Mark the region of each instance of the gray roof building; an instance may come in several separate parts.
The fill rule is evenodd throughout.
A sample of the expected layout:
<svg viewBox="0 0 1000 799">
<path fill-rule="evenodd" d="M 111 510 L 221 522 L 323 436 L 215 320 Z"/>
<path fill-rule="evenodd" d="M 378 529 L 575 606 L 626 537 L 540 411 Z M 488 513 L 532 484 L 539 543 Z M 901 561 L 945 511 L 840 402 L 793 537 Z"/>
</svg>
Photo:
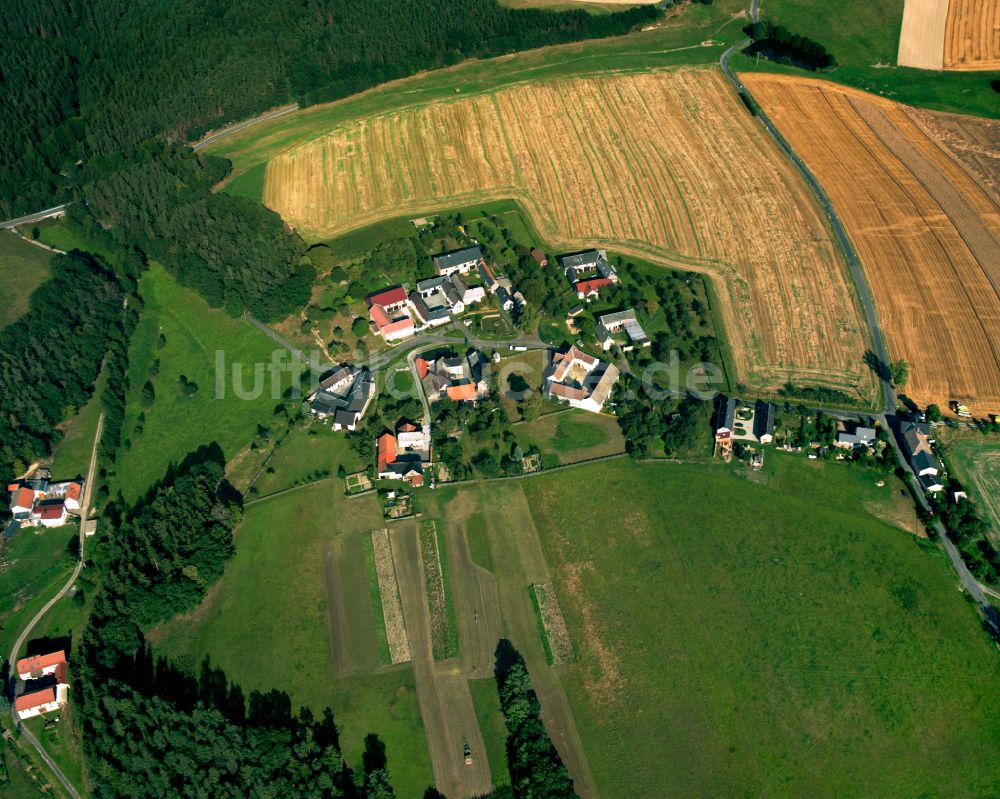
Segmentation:
<svg viewBox="0 0 1000 799">
<path fill-rule="evenodd" d="M 465 248 L 437 255 L 433 257 L 433 261 L 436 268 L 439 272 L 445 272 L 463 267 L 481 260 L 483 255 L 480 246 Z"/>
</svg>

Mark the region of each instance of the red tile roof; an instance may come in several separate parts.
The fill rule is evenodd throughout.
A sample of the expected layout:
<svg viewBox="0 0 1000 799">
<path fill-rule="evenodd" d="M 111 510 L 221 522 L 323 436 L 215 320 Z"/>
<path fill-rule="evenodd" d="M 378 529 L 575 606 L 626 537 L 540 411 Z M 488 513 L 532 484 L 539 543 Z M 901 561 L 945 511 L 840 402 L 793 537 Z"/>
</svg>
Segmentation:
<svg viewBox="0 0 1000 799">
<path fill-rule="evenodd" d="M 38 510 L 39 518 L 47 520 L 50 519 L 58 519 L 64 514 L 65 510 L 64 503 L 60 502 L 55 504 L 41 506 Z"/>
<path fill-rule="evenodd" d="M 559 383 L 551 383 L 549 389 L 551 394 L 569 400 L 569 399 L 582 400 L 589 396 L 586 390 L 569 386 Z"/>
<path fill-rule="evenodd" d="M 409 484 L 413 487 L 419 487 L 423 486 L 424 478 L 422 474 L 414 474 L 409 479 Z"/>
<path fill-rule="evenodd" d="M 533 259 L 540 264 L 544 264 L 547 260 L 543 252 L 538 248 L 533 248 L 530 253 Z"/>
<path fill-rule="evenodd" d="M 367 299 L 369 306 L 377 304 L 377 305 L 388 306 L 406 302 L 407 296 L 405 289 L 401 286 L 398 286 L 370 295 Z"/>
<path fill-rule="evenodd" d="M 408 422 L 404 422 L 398 426 L 398 432 L 414 432 L 418 429 L 416 425 L 412 423 Z"/>
<path fill-rule="evenodd" d="M 422 379 L 428 374 L 429 369 L 427 361 L 423 358 L 417 358 L 415 363 L 419 377 Z"/>
<path fill-rule="evenodd" d="M 77 500 L 77 502 L 80 498 L 82 487 L 78 482 L 71 482 L 67 488 L 65 496 L 68 499 Z"/>
<path fill-rule="evenodd" d="M 20 483 L 12 483 L 7 485 L 7 492 L 12 493 L 16 491 L 21 487 Z"/>
<path fill-rule="evenodd" d="M 448 398 L 457 401 L 474 401 L 476 398 L 476 389 L 472 383 L 455 386 L 448 386 L 447 393 Z"/>
<path fill-rule="evenodd" d="M 54 686 L 27 694 L 24 694 L 16 698 L 15 707 L 16 711 L 22 711 L 31 709 L 51 703 L 56 701 L 56 691 Z"/>
<path fill-rule="evenodd" d="M 381 329 L 390 323 L 390 319 L 382 306 L 377 304 L 370 307 L 370 316 L 377 326 Z"/>
<path fill-rule="evenodd" d="M 34 502 L 35 493 L 32 489 L 25 487 L 21 487 L 17 491 L 12 501 L 12 506 L 31 508 Z"/>
<path fill-rule="evenodd" d="M 35 655 L 17 660 L 16 669 L 19 675 L 40 671 L 47 667 L 66 663 L 66 659 L 64 651 L 60 650 L 49 654 L 41 655 Z"/>
<path fill-rule="evenodd" d="M 575 284 L 576 289 L 579 297 L 582 298 L 592 293 L 597 294 L 600 288 L 612 284 L 608 278 L 600 277 L 580 281 Z"/>
<path fill-rule="evenodd" d="M 383 433 L 378 440 L 378 468 L 379 472 L 384 471 L 387 465 L 395 461 L 397 452 L 397 442 L 395 436 L 390 433 Z"/>
<path fill-rule="evenodd" d="M 408 329 L 413 329 L 414 325 L 413 320 L 409 318 L 405 318 L 397 321 L 388 323 L 380 328 L 383 334 L 392 333 Z"/>
</svg>

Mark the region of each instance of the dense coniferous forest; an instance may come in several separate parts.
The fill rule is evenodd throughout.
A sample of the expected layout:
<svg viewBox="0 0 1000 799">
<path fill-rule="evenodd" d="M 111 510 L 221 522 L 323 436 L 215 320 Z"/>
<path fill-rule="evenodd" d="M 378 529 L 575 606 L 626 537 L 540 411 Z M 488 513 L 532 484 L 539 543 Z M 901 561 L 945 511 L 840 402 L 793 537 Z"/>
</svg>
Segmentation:
<svg viewBox="0 0 1000 799">
<path fill-rule="evenodd" d="M 81 254 L 53 258 L 53 277 L 33 292 L 28 313 L 0 332 L 0 478 L 5 483 L 36 460 L 48 454 L 61 435 L 56 426 L 69 418 L 90 399 L 103 360 L 113 340 L 120 336 L 124 322 L 123 304 L 129 288 L 124 280 L 97 259 Z"/>
<path fill-rule="evenodd" d="M 153 137 L 189 141 L 209 129 L 293 100 L 308 104 L 339 98 L 388 80 L 472 57 L 485 57 L 550 44 L 623 33 L 657 14 L 649 7 L 606 15 L 503 8 L 493 0 L 423 0 L 419 4 L 384 0 L 217 0 L 209 4 L 195 0 L 91 0 L 26 0 L 0 19 L 0 106 L 5 114 L 0 136 L 0 216 L 35 210 L 67 197 L 75 181 L 75 163 L 134 150 Z"/>
</svg>

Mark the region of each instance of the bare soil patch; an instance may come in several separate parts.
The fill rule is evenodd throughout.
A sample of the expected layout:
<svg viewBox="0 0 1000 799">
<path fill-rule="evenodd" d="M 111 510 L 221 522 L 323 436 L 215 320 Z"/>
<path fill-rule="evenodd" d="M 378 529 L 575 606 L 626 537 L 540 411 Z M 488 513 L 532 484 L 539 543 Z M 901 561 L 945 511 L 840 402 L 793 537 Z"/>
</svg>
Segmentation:
<svg viewBox="0 0 1000 799">
<path fill-rule="evenodd" d="M 905 0 L 900 36 L 897 62 L 899 66 L 938 70 L 942 69 L 944 61 L 944 44 L 946 24 L 949 14 L 949 0 Z"/>
<path fill-rule="evenodd" d="M 411 660 L 410 646 L 404 622 L 393 557 L 386 528 L 371 533 L 380 593 L 391 662 L 395 664 Z"/>
</svg>

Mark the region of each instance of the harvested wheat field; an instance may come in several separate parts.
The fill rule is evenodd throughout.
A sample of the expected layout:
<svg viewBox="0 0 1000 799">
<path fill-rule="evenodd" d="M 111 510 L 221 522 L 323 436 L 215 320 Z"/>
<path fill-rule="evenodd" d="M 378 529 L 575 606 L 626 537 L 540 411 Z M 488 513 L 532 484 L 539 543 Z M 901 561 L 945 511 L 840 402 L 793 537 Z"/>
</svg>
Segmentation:
<svg viewBox="0 0 1000 799">
<path fill-rule="evenodd" d="M 1000 120 L 990 119 L 910 108 L 906 111 L 931 139 L 935 141 L 962 164 L 965 169 L 996 201 L 1000 203 Z"/>
<path fill-rule="evenodd" d="M 760 74 L 742 76 L 758 100 L 826 189 L 863 262 L 892 358 L 905 358 L 910 365 L 910 379 L 904 391 L 921 405 L 962 399 L 979 412 L 1000 412 L 1000 208 L 970 175 L 914 123 L 905 106 L 821 81 Z"/>
<path fill-rule="evenodd" d="M 905 0 L 901 26 L 897 58 L 898 65 L 913 68 L 941 70 L 944 64 L 945 35 L 949 13 L 949 0 Z"/>
<path fill-rule="evenodd" d="M 1000 70 L 1000 0 L 950 0 L 944 37 L 943 60 L 945 69 L 962 70 Z"/>
<path fill-rule="evenodd" d="M 713 275 L 739 379 L 759 390 L 775 389 L 788 381 L 838 388 L 866 401 L 873 398 L 872 378 L 861 362 L 868 340 L 846 271 L 815 202 L 789 163 L 760 131 L 717 71 L 685 70 L 531 83 L 483 95 L 428 104 L 353 121 L 279 155 L 267 165 L 264 202 L 309 237 L 326 238 L 378 220 L 505 197 L 518 198 L 549 245 L 564 250 L 600 245 Z"/>
</svg>

